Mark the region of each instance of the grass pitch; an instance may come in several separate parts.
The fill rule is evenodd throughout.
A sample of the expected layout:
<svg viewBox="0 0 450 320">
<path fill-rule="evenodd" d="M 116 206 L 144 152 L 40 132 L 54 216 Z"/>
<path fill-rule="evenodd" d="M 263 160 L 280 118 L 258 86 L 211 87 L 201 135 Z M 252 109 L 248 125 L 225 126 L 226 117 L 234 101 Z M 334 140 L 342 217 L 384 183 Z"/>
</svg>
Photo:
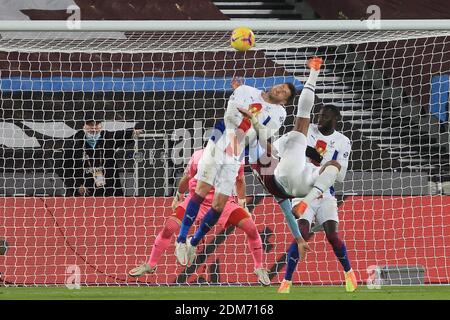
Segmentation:
<svg viewBox="0 0 450 320">
<path fill-rule="evenodd" d="M 250 300 L 371 300 L 450 300 L 450 286 L 386 286 L 379 289 L 369 289 L 365 286 L 361 285 L 355 293 L 346 293 L 344 286 L 292 286 L 290 294 L 277 294 L 277 286 L 263 287 L 220 287 L 216 286 L 174 287 L 82 287 L 78 290 L 70 290 L 65 287 L 0 287 L 0 300 Z"/>
</svg>

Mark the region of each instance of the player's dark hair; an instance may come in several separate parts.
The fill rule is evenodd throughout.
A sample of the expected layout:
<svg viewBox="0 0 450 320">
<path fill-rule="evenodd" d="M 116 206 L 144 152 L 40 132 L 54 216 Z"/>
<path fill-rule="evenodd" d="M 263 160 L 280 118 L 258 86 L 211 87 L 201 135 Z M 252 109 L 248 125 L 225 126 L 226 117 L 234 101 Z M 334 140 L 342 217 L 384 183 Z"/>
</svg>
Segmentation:
<svg viewBox="0 0 450 320">
<path fill-rule="evenodd" d="M 328 105 L 322 105 L 322 107 L 321 108 L 329 111 L 333 113 L 333 114 L 336 118 L 336 120 L 340 120 L 341 118 L 341 114 L 339 108 L 334 105 L 326 104 Z"/>
<path fill-rule="evenodd" d="M 288 98 L 287 101 L 287 103 L 288 105 L 293 104 L 295 96 L 296 96 L 297 92 L 296 88 L 293 83 L 289 82 L 286 82 L 288 83 L 285 83 L 288 87 L 291 93 Z"/>
</svg>

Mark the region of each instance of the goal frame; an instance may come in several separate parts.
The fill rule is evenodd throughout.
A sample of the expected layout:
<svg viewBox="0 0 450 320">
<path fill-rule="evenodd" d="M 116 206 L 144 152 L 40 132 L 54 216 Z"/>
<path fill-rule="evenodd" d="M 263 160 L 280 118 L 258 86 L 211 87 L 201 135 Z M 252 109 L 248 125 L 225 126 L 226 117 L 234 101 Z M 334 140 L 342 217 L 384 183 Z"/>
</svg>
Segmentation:
<svg viewBox="0 0 450 320">
<path fill-rule="evenodd" d="M 285 20 L 281 21 L 273 20 L 269 21 L 265 20 L 204 20 L 200 21 L 184 20 L 151 20 L 147 21 L 141 20 L 128 21 L 122 20 L 96 21 L 98 20 L 80 21 L 52 20 L 26 21 L 0 21 L 0 32 L 66 32 L 71 33 L 94 32 L 159 32 L 231 32 L 234 28 L 245 26 L 259 32 L 270 31 L 282 32 L 292 31 L 305 32 L 310 31 L 327 33 L 328 32 L 367 31 L 371 32 L 390 31 L 412 31 L 416 30 L 437 31 L 450 31 L 450 19 L 444 20 L 421 20 L 416 20 Z M 254 50 L 265 50 L 257 45 Z M 366 42 L 373 42 L 369 38 Z M 122 53 L 120 47 L 117 52 Z"/>
<path fill-rule="evenodd" d="M 357 31 L 378 30 L 382 31 L 387 30 L 450 30 L 450 19 L 425 19 L 393 20 L 279 20 L 268 21 L 261 19 L 255 20 L 199 20 L 195 21 L 189 20 L 135 20 L 131 21 L 121 20 L 85 20 L 77 21 L 79 27 L 70 26 L 73 21 L 57 20 L 46 20 L 24 21 L 18 20 L 4 21 L 0 21 L 0 31 L 66 31 L 70 32 L 95 31 L 229 31 L 233 29 L 244 25 L 256 31 L 269 31 L 273 30 L 282 31 L 287 31 L 291 30 L 300 31 Z M 372 24 L 375 21 L 379 22 L 376 27 Z"/>
</svg>

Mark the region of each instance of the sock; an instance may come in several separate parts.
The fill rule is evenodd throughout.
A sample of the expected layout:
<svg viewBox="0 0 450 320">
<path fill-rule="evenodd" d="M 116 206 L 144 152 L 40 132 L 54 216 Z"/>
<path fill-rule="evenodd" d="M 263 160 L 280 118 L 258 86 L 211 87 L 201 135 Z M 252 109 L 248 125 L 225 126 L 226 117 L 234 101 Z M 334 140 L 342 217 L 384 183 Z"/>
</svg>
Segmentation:
<svg viewBox="0 0 450 320">
<path fill-rule="evenodd" d="M 152 268 L 156 266 L 158 261 L 163 253 L 164 253 L 170 244 L 171 239 L 173 234 L 174 234 L 178 231 L 180 227 L 178 223 L 174 220 L 169 218 L 166 223 L 163 230 L 159 233 L 156 239 L 151 252 L 150 257 L 147 263 Z"/>
<path fill-rule="evenodd" d="M 339 172 L 338 168 L 333 165 L 328 165 L 324 170 L 317 178 L 313 188 L 303 200 L 309 205 L 312 201 L 316 199 L 323 194 L 323 192 L 331 187 L 334 183 L 336 179 Z"/>
<path fill-rule="evenodd" d="M 315 87 L 319 72 L 311 68 L 308 79 L 301 92 L 298 103 L 297 115 L 296 116 L 300 118 L 310 118 L 310 114 L 314 104 L 315 94 Z"/>
<path fill-rule="evenodd" d="M 263 261 L 263 254 L 262 243 L 261 238 L 258 232 L 255 224 L 251 218 L 248 218 L 243 221 L 239 227 L 242 230 L 246 233 L 249 248 L 253 258 L 255 269 L 263 268 L 262 259 Z"/>
<path fill-rule="evenodd" d="M 194 235 L 191 240 L 191 245 L 196 246 L 197 246 L 201 239 L 212 229 L 219 219 L 221 213 L 217 211 L 212 208 L 210 208 L 204 217 L 199 228 Z"/>
<path fill-rule="evenodd" d="M 311 86 L 311 87 L 315 88 L 316 82 L 318 78 L 318 76 L 320 72 L 320 70 L 310 69 L 310 74 L 305 85 Z"/>
<path fill-rule="evenodd" d="M 181 243 L 185 243 L 189 230 L 196 218 L 198 214 L 200 206 L 204 199 L 204 198 L 194 193 L 186 208 L 185 214 L 183 218 L 179 235 L 177 239 L 177 242 Z"/>
<path fill-rule="evenodd" d="M 341 264 L 345 272 L 351 271 L 351 267 L 349 259 L 348 259 L 346 247 L 344 243 L 339 237 L 337 233 L 338 232 L 333 232 L 329 234 L 328 233 L 327 238 L 330 244 L 332 245 L 334 253 Z"/>
<path fill-rule="evenodd" d="M 299 261 L 299 259 L 298 246 L 296 241 L 293 241 L 291 245 L 288 250 L 288 258 L 286 270 L 284 278 L 285 280 L 292 281 L 292 276 L 296 268 Z"/>
</svg>

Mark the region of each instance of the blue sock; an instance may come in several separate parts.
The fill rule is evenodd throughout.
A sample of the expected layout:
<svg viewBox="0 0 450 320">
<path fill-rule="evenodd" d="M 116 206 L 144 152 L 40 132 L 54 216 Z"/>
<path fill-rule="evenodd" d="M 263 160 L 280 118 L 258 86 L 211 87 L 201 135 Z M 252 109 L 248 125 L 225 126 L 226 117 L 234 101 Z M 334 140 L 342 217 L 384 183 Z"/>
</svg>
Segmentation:
<svg viewBox="0 0 450 320">
<path fill-rule="evenodd" d="M 185 211 L 185 214 L 183 218 L 181 226 L 179 235 L 177 238 L 177 242 L 181 243 L 185 243 L 189 230 L 196 218 L 198 214 L 200 206 L 204 199 L 200 196 L 196 194 L 194 194 L 188 204 Z"/>
<path fill-rule="evenodd" d="M 292 276 L 296 268 L 299 261 L 299 259 L 298 246 L 296 241 L 294 241 L 291 245 L 288 250 L 288 258 L 286 270 L 284 278 L 285 280 L 292 281 Z"/>
<path fill-rule="evenodd" d="M 351 268 L 350 262 L 347 255 L 347 252 L 345 244 L 342 244 L 341 248 L 337 250 L 334 250 L 334 252 L 339 261 L 343 267 L 345 272 L 348 272 Z"/>
<path fill-rule="evenodd" d="M 210 208 L 204 217 L 199 228 L 194 235 L 191 240 L 191 245 L 196 246 L 197 246 L 200 241 L 213 227 L 216 224 L 220 217 L 220 213 L 212 208 Z"/>
</svg>

